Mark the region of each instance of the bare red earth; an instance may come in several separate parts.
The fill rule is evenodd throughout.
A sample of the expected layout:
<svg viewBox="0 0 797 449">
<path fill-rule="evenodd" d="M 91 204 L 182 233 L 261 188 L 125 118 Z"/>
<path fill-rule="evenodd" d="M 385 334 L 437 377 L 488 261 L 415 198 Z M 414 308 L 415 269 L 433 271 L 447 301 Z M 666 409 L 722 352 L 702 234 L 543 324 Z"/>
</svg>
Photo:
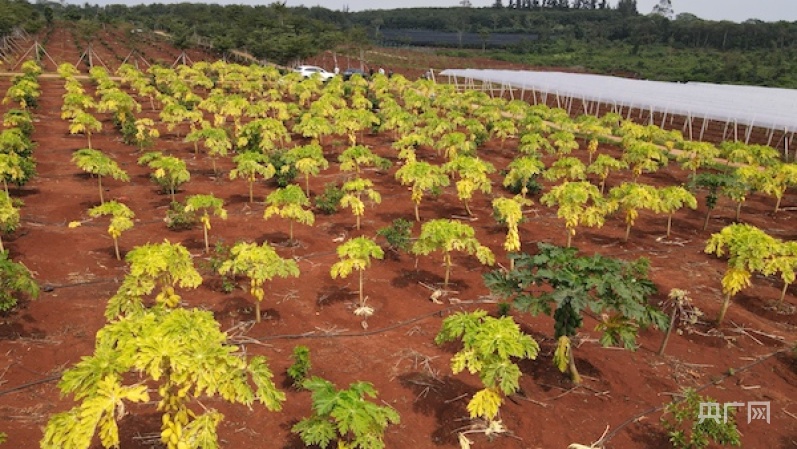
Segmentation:
<svg viewBox="0 0 797 449">
<path fill-rule="evenodd" d="M 183 293 L 187 307 L 207 307 L 250 355 L 266 355 L 288 399 L 282 412 L 224 406 L 220 401 L 205 401 L 205 405 L 219 408 L 227 415 L 219 430 L 223 448 L 301 448 L 302 444 L 289 428 L 310 413 L 310 393 L 291 390 L 285 371 L 295 344 L 310 346 L 313 372 L 343 387 L 357 380 L 373 382 L 381 400 L 399 410 L 402 424 L 388 428 L 387 448 L 457 448 L 457 431 L 469 427 L 465 403 L 480 386 L 476 376 L 451 374 L 449 361 L 457 345 L 436 346 L 433 341 L 443 318 L 454 312 L 481 308 L 496 312 L 480 277 L 487 269 L 468 257 L 455 257 L 452 293 L 441 306 L 430 301 L 427 285 L 441 284 L 444 272 L 440 258 L 389 254 L 367 270 L 366 293 L 375 312 L 365 330 L 353 312 L 356 280 L 333 280 L 329 274 L 339 240 L 358 235 L 370 236 L 397 217 L 413 218 L 409 191 L 394 180 L 393 170 L 368 172 L 384 200 L 366 210 L 362 232 L 354 231 L 354 217 L 346 210 L 330 216 L 317 214 L 315 227 L 294 226 L 299 246 L 286 246 L 288 223 L 279 219 L 263 220 L 263 198 L 276 187 L 268 182 L 256 185 L 256 204 L 247 203 L 246 183 L 213 176 L 209 158 L 193 156 L 192 144 L 165 130 L 154 148 L 186 159 L 192 176 L 178 197 L 207 192 L 224 199 L 230 218 L 212 221 L 211 242 L 269 241 L 283 257 L 296 257 L 302 273 L 299 279 L 277 280 L 268 285 L 264 322 L 253 326 L 253 303 L 245 289 L 223 294 L 218 278 L 204 268 L 205 282 L 198 290 Z M 585 383 L 577 388 L 552 365 L 553 325 L 549 318 L 516 313 L 514 317 L 542 346 L 538 360 L 522 362 L 521 393 L 507 399 L 500 416 L 511 433 L 489 441 L 474 433 L 475 447 L 562 449 L 575 442 L 589 445 L 610 426 L 609 448 L 670 448 L 655 409 L 670 401 L 681 388 L 711 385 L 702 392 L 722 402 L 771 401 L 771 422 L 747 421 L 746 409 L 737 414 L 744 448 L 797 448 L 797 360 L 786 352 L 770 355 L 794 344 L 797 315 L 776 313 L 770 306 L 782 286 L 777 279 L 756 277 L 753 286 L 738 295 L 721 330 L 702 323 L 696 333 L 673 336 L 664 357 L 655 355 L 663 334 L 654 330 L 642 331 L 638 352 L 602 348 L 596 341 L 595 318 L 586 318 L 575 355 Z M 73 151 L 86 146 L 85 136 L 69 136 L 67 122 L 59 118 L 64 83 L 58 78 L 41 78 L 42 96 L 35 111 L 37 178 L 11 193 L 24 201 L 22 227 L 4 239 L 13 258 L 29 267 L 45 290 L 37 301 L 23 301 L 16 310 L 0 317 L 0 429 L 8 433 L 10 448 L 36 448 L 49 415 L 73 407 L 72 398 L 61 398 L 54 377 L 93 351 L 95 333 L 104 325 L 103 308 L 125 274 L 126 264 L 115 260 L 104 220 L 88 220 L 86 210 L 99 202 L 96 184 L 69 161 Z M 622 243 L 625 226 L 618 216 L 601 229 L 580 229 L 573 242 L 586 254 L 598 253 L 627 259 L 649 257 L 661 301 L 672 287 L 688 290 L 709 321 L 715 317 L 721 300 L 720 282 L 726 262 L 702 253 L 707 237 L 733 221 L 733 205 L 720 202 L 706 232 L 701 231 L 704 208 L 702 200 L 700 209 L 676 214 L 672 240 L 663 239 L 666 218 L 644 212 L 626 243 Z M 136 212 L 136 226 L 120 238 L 123 252 L 148 242 L 177 241 L 191 250 L 198 267 L 207 267 L 201 229 L 170 232 L 163 222 L 168 200 L 149 179 L 149 172 L 136 164 L 137 150 L 124 144 L 106 116 L 103 131 L 92 138 L 95 147 L 114 157 L 131 176 L 131 183 L 106 181 L 106 197 L 124 201 Z M 742 219 L 782 239 L 797 239 L 797 194 L 789 192 L 782 203 L 787 209 L 773 216 L 774 199 L 755 194 L 744 205 Z M 565 232 L 555 210 L 532 205 L 520 230 L 525 251 L 534 251 L 537 242 L 565 243 Z M 151 441 L 161 426 L 152 406 L 132 408 L 121 424 L 124 449 L 163 447 Z M 479 195 L 472 206 L 478 238 L 496 252 L 498 261 L 505 264 L 504 230 L 494 224 L 489 195 Z M 440 196 L 423 201 L 421 218 L 462 217 L 466 213 L 450 188 Z M 488 142 L 479 153 L 500 169 L 509 164 L 518 141 Z M 688 174 L 674 165 L 641 181 L 658 186 L 684 182 Z M 313 195 L 321 192 L 325 183 L 345 179 L 336 163 L 310 182 Z M 364 143 L 396 162 L 389 135 L 366 135 Z M 74 62 L 76 48 L 65 42 L 61 52 L 47 47 L 57 62 Z M 327 138 L 324 155 L 332 162 L 346 146 Z M 785 298 L 792 311 L 797 305 L 797 286 Z M 493 195 L 506 195 L 496 174 Z M 420 156 L 440 163 L 431 149 Z M 142 98 L 146 116 L 157 117 Z M 70 221 L 85 221 L 82 227 L 67 228 Z M 232 165 L 228 160 L 220 165 L 225 175 Z M 617 148 L 604 146 L 599 149 L 617 155 Z M 5 92 L 10 80 L 2 78 L 0 91 Z M 628 178 L 614 177 L 609 184 L 616 185 Z"/>
</svg>

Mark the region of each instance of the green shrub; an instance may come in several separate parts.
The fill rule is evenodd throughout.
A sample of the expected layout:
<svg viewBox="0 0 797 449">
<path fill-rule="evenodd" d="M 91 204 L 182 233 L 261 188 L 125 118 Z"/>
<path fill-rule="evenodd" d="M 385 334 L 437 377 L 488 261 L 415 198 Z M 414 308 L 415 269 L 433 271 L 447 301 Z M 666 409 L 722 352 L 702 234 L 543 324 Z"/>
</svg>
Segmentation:
<svg viewBox="0 0 797 449">
<path fill-rule="evenodd" d="M 8 250 L 0 252 L 0 312 L 4 312 L 13 309 L 17 304 L 19 294 L 26 294 L 33 298 L 38 297 L 39 291 L 39 286 L 33 278 L 31 272 L 23 264 L 12 261 L 9 257 Z"/>
<path fill-rule="evenodd" d="M 325 214 L 330 215 L 337 212 L 340 201 L 344 195 L 344 192 L 338 187 L 336 183 L 329 183 L 326 184 L 323 192 L 315 197 L 315 205 L 318 210 Z"/>
<path fill-rule="evenodd" d="M 172 201 L 166 214 L 165 222 L 167 227 L 172 230 L 181 230 L 190 229 L 198 223 L 198 219 L 196 215 L 193 211 L 185 211 L 185 205 L 176 201 Z"/>
<path fill-rule="evenodd" d="M 285 187 L 291 183 L 297 175 L 298 172 L 294 164 L 291 163 L 285 156 L 286 151 L 282 150 L 277 150 L 269 155 L 270 162 L 275 168 L 276 172 L 273 178 L 279 187 Z"/>
<path fill-rule="evenodd" d="M 310 356 L 310 351 L 308 347 L 302 345 L 298 345 L 293 348 L 293 352 L 291 357 L 294 361 L 292 365 L 287 370 L 288 376 L 292 379 L 294 387 L 299 388 L 301 387 L 308 374 L 311 367 Z"/>
<path fill-rule="evenodd" d="M 725 407 L 709 397 L 700 396 L 692 389 L 684 389 L 682 400 L 674 400 L 665 406 L 665 412 L 661 419 L 662 424 L 668 433 L 670 441 L 674 448 L 681 449 L 703 449 L 713 442 L 719 444 L 741 446 L 740 435 L 733 416 L 735 411 L 733 407 Z M 727 416 L 711 417 L 702 416 L 701 404 L 708 404 L 715 404 L 723 414 L 727 412 Z"/>
<path fill-rule="evenodd" d="M 391 225 L 380 229 L 377 231 L 377 235 L 383 237 L 387 241 L 389 248 L 397 252 L 400 251 L 408 251 L 411 243 L 411 230 L 414 223 L 402 218 L 394 219 Z"/>
<path fill-rule="evenodd" d="M 538 181 L 537 176 L 533 176 L 526 181 L 527 196 L 533 196 L 538 194 L 542 192 L 543 188 L 542 184 Z M 519 180 L 506 187 L 509 192 L 516 195 L 522 193 L 523 184 L 521 180 Z M 506 176 L 506 171 L 502 171 L 502 176 Z"/>
</svg>

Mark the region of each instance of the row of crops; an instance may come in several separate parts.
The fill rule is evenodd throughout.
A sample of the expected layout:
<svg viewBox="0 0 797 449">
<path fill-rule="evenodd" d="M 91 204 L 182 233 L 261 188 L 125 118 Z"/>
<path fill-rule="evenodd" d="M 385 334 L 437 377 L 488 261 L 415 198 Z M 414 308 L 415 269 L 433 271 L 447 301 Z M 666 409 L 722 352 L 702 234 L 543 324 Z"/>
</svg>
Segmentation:
<svg viewBox="0 0 797 449">
<path fill-rule="evenodd" d="M 630 263 L 598 255 L 585 257 L 569 246 L 580 227 L 602 227 L 609 217 L 619 213 L 626 225 L 626 241 L 641 212 L 660 214 L 669 236 L 671 219 L 682 207 L 698 208 L 696 190 L 705 190 L 707 220 L 722 195 L 736 201 L 739 219 L 746 199 L 755 192 L 772 197 L 776 214 L 786 190 L 797 182 L 796 165 L 782 162 L 773 148 L 728 142 L 718 146 L 684 140 L 679 133 L 633 124 L 616 115 L 572 119 L 562 110 L 491 98 L 477 91 L 458 94 L 452 88 L 423 80 L 411 82 L 401 77 L 321 81 L 265 67 L 202 63 L 170 69 L 154 66 L 144 73 L 128 65 L 119 69 L 117 79 L 97 66 L 89 72 L 95 93 L 89 93 L 70 64 L 59 66 L 65 89 L 61 117 L 69 122 L 69 133 L 85 135 L 87 146 L 73 153 L 75 166 L 97 178 L 100 204 L 87 212 L 91 217 L 110 216 L 108 231 L 120 259 L 119 239 L 134 226 L 135 212 L 119 200 L 105 200 L 102 179 L 128 182 L 131 176 L 109 155 L 92 146 L 92 135 L 103 131 L 102 114 L 108 114 L 126 144 L 139 148 L 138 164 L 149 168 L 152 181 L 171 198 L 173 216 L 193 215 L 203 229 L 205 252 L 210 252 L 211 220 L 227 218 L 224 201 L 211 194 L 177 196 L 192 176 L 183 158 L 204 153 L 217 177 L 224 175 L 221 165 L 234 164 L 226 177 L 245 181 L 250 204 L 266 179 L 278 184 L 265 198 L 264 220 L 276 217 L 289 221 L 293 241 L 293 223 L 312 227 L 324 203 L 351 210 L 357 235 L 337 247 L 338 261 L 329 268 L 332 278 L 359 275 L 359 298 L 355 313 L 365 319 L 374 312 L 366 300 L 363 272 L 385 255 L 372 230 L 362 226 L 362 219 L 382 197 L 370 173 L 388 170 L 396 160 L 395 180 L 409 190 L 420 232 L 415 238 L 397 224 L 389 232 L 391 244 L 418 256 L 441 255 L 446 268 L 442 289 L 446 290 L 456 253 L 471 255 L 484 265 L 496 264 L 495 250 L 481 243 L 467 220 L 421 217 L 421 205 L 449 189 L 456 193 L 465 215 L 473 215 L 472 206 L 491 194 L 495 218 L 507 231 L 504 247 L 511 267 L 486 273 L 484 281 L 491 291 L 523 311 L 554 316 L 555 364 L 579 383 L 573 343 L 587 310 L 603 314 L 601 344 L 634 348 L 638 331 L 650 326 L 665 330 L 676 321 L 648 302 L 655 291 L 644 258 Z M 95 353 L 66 372 L 59 387 L 81 404 L 50 419 L 41 446 L 87 445 L 97 432 L 104 447 L 118 446 L 117 412 L 122 403 L 150 401 L 156 384 L 158 412 L 162 415 L 161 441 L 170 448 L 207 447 L 214 440 L 221 413 L 196 407 L 202 396 L 218 396 L 230 402 L 251 405 L 255 400 L 276 411 L 284 400 L 264 357 L 246 358 L 226 340 L 211 312 L 181 307 L 181 291 L 198 287 L 203 281 L 184 246 L 167 242 L 140 246 L 127 251 L 128 273 L 106 308 L 108 323 L 99 335 Z M 536 357 L 540 347 L 507 316 L 494 318 L 481 311 L 447 317 L 435 342 L 462 340 L 464 349 L 453 357 L 453 370 L 477 372 L 484 386 L 467 404 L 471 418 L 483 420 L 488 431 L 501 432 L 499 409 L 505 397 L 517 391 L 521 374 L 516 359 Z M 296 383 L 313 392 L 313 415 L 292 428 L 306 444 L 325 446 L 336 439 L 352 447 L 382 447 L 384 429 L 400 420 L 394 409 L 361 400 L 377 393 L 364 381 L 339 391 L 325 379 L 309 377 Z M 719 323 L 733 295 L 751 283 L 754 273 L 782 276 L 784 297 L 797 265 L 797 248 L 748 225 L 737 223 L 712 236 L 705 250 L 730 259 L 722 284 L 726 297 Z M 280 256 L 273 245 L 240 241 L 217 271 L 248 279 L 258 318 L 267 282 L 276 277 L 300 277 L 296 262 Z M 535 256 L 520 254 L 524 213 L 543 180 L 553 184 L 538 200 L 561 218 L 568 247 L 540 245 Z M 336 168 L 346 179 L 335 196 L 316 195 L 315 210 L 311 204 L 310 179 Z M 692 173 L 682 184 L 658 188 L 643 179 L 675 162 Z M 516 153 L 505 167 L 495 167 L 484 147 L 494 141 Z M 185 153 L 151 151 L 170 132 L 193 148 Z M 365 143 L 364 134 L 389 134 L 393 153 L 380 155 Z M 601 142 L 620 146 L 619 158 L 599 151 Z M 123 374 L 136 372 L 148 381 L 131 384 Z M 493 192 L 498 172 L 501 184 L 515 196 Z M 632 180 L 608 187 L 617 175 Z M 533 286 L 549 285 L 552 292 L 540 293 Z"/>
</svg>

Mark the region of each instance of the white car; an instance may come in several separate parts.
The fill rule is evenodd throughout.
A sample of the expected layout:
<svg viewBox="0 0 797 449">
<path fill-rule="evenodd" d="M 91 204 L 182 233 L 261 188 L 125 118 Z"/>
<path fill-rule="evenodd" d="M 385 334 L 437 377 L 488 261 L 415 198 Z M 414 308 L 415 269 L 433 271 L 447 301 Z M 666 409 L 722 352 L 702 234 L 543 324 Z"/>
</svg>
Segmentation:
<svg viewBox="0 0 797 449">
<path fill-rule="evenodd" d="M 304 77 L 310 77 L 317 74 L 324 81 L 334 78 L 335 74 L 327 71 L 321 67 L 308 65 L 303 65 L 295 68 L 294 71 L 301 74 Z"/>
</svg>

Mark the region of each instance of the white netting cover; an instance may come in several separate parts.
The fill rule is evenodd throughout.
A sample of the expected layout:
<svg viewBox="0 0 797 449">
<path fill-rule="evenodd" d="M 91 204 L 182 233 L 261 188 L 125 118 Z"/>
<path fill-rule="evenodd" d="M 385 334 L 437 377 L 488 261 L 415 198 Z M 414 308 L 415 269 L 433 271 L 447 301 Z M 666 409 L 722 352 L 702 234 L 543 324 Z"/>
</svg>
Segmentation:
<svg viewBox="0 0 797 449">
<path fill-rule="evenodd" d="M 700 83 L 680 83 L 640 80 L 598 75 L 555 72 L 475 69 L 445 69 L 440 75 L 491 82 L 529 91 L 545 92 L 555 95 L 605 103 L 691 117 L 750 125 L 789 132 L 797 129 L 797 90 L 791 89 Z"/>
</svg>

